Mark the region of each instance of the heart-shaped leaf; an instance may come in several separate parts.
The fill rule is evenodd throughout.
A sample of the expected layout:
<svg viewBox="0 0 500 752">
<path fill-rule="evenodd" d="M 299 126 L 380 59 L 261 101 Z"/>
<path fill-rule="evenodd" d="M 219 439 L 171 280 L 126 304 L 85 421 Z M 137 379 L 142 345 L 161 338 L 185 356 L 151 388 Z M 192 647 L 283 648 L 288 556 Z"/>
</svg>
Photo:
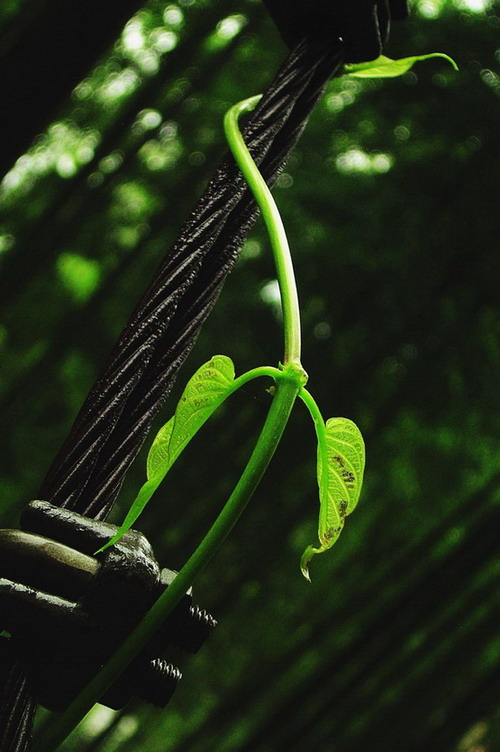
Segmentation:
<svg viewBox="0 0 500 752">
<path fill-rule="evenodd" d="M 320 501 L 319 523 L 318 528 L 320 547 L 308 546 L 301 559 L 301 569 L 304 576 L 309 579 L 309 564 L 313 556 L 331 548 L 338 538 L 343 528 L 345 517 L 353 511 L 358 502 L 362 485 L 365 462 L 365 447 L 361 433 L 353 422 L 345 418 L 332 418 L 327 421 L 324 432 L 317 435 L 322 437 L 318 442 L 318 450 L 317 471 Z"/>
</svg>

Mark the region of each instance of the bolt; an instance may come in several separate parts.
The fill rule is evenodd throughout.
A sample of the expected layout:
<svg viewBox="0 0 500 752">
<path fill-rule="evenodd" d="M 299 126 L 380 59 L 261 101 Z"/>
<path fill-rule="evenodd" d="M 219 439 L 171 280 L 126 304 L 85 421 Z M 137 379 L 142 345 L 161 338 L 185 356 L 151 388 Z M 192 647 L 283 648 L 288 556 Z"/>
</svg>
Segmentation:
<svg viewBox="0 0 500 752">
<path fill-rule="evenodd" d="M 217 621 L 204 609 L 202 609 L 198 606 L 191 606 L 189 610 L 189 617 L 182 620 L 182 624 L 183 630 L 180 636 L 179 646 L 192 653 L 196 653 L 208 638 L 212 631 L 217 625 Z"/>
<path fill-rule="evenodd" d="M 147 701 L 159 707 L 164 707 L 168 702 L 173 694 L 182 675 L 179 669 L 163 659 L 158 658 L 137 667 L 137 678 L 136 691 L 138 696 Z"/>
</svg>

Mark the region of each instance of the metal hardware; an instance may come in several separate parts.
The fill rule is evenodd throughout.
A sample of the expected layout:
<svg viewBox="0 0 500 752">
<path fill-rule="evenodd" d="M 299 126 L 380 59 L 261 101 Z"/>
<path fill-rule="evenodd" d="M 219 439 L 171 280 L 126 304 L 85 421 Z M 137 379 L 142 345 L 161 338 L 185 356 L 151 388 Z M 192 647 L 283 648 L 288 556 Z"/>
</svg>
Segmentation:
<svg viewBox="0 0 500 752">
<path fill-rule="evenodd" d="M 7 638 L 23 661 L 38 702 L 52 710 L 63 710 L 131 630 L 175 577 L 177 572 L 160 568 L 145 536 L 134 530 L 128 531 L 119 542 L 97 556 L 92 555 L 116 533 L 116 526 L 91 519 L 42 501 L 34 501 L 23 511 L 20 530 L 0 530 L 0 628 L 12 635 L 2 640 L 4 651 Z M 179 647 L 189 652 L 197 652 L 217 623 L 208 613 L 193 605 L 190 590 L 138 656 L 102 698 L 101 702 L 115 709 L 122 708 L 134 694 L 162 707 L 168 702 L 181 676 L 180 671 L 160 657 L 169 646 Z"/>
</svg>

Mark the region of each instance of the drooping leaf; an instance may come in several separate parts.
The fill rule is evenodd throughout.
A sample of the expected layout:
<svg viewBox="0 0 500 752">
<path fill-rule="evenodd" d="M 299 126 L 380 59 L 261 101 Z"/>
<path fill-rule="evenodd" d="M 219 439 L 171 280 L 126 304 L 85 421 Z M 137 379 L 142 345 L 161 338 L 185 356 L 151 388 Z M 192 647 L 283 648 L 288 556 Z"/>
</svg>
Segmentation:
<svg viewBox="0 0 500 752">
<path fill-rule="evenodd" d="M 363 438 L 359 429 L 354 422 L 345 418 L 331 418 L 326 423 L 326 436 L 329 464 L 329 475 L 336 476 L 343 486 L 343 498 L 340 502 L 342 506 L 345 500 L 346 506 L 341 509 L 345 516 L 349 515 L 355 508 L 358 502 L 362 486 L 365 462 L 365 447 Z"/>
<path fill-rule="evenodd" d="M 456 71 L 458 67 L 454 60 L 446 54 L 437 52 L 421 55 L 402 58 L 394 60 L 383 55 L 372 61 L 344 65 L 344 72 L 345 75 L 361 78 L 382 78 L 397 77 L 402 75 L 410 70 L 416 62 L 436 58 L 442 58 L 448 61 Z"/>
<path fill-rule="evenodd" d="M 135 522 L 169 470 L 184 448 L 213 413 L 231 393 L 234 380 L 234 365 L 229 357 L 217 355 L 198 369 L 188 383 L 180 399 L 174 415 L 159 431 L 155 438 L 147 458 L 147 481 L 140 489 L 117 533 L 101 551 L 119 540 L 123 535 Z"/>
<path fill-rule="evenodd" d="M 345 418 L 333 418 L 326 421 L 324 439 L 318 442 L 318 450 L 317 471 L 320 501 L 320 507 L 318 531 L 320 547 L 308 546 L 301 559 L 301 569 L 304 576 L 309 579 L 309 564 L 313 556 L 331 548 L 338 538 L 343 528 L 345 517 L 353 511 L 358 502 L 362 485 L 365 462 L 365 447 L 361 433 L 353 422 Z M 326 471 L 324 464 L 326 460 Z"/>
</svg>

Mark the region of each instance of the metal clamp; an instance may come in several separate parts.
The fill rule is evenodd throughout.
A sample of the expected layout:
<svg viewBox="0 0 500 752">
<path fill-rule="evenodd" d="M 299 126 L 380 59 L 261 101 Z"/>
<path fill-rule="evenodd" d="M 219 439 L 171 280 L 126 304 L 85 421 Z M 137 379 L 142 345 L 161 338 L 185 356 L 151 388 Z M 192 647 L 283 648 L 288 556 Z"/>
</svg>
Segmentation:
<svg viewBox="0 0 500 752">
<path fill-rule="evenodd" d="M 134 530 L 128 531 L 119 542 L 97 556 L 92 555 L 116 533 L 116 526 L 91 519 L 42 501 L 32 501 L 21 515 L 21 530 L 0 530 L 0 628 L 10 633 L 13 648 L 24 663 L 38 702 L 51 710 L 63 710 L 134 627 L 176 575 L 176 571 L 160 568 L 145 536 Z M 134 694 L 161 707 L 167 704 L 182 674 L 177 668 L 160 657 L 169 646 L 176 646 L 192 653 L 197 652 L 217 623 L 206 611 L 193 606 L 190 590 L 152 638 L 100 701 L 114 709 L 122 708 Z"/>
</svg>

